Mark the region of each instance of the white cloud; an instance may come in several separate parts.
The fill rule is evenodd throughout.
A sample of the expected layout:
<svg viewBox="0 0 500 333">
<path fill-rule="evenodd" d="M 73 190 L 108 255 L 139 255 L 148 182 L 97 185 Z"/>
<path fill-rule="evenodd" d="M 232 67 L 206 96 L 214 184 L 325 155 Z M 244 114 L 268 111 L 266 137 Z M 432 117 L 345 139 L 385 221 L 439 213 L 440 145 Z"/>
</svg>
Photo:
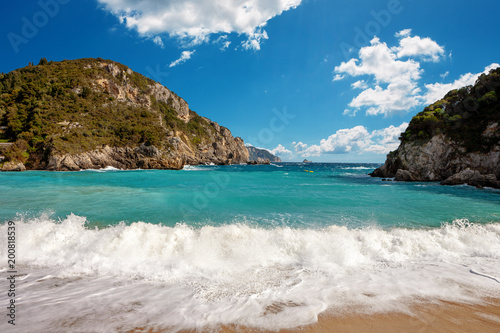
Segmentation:
<svg viewBox="0 0 500 333">
<path fill-rule="evenodd" d="M 444 48 L 429 38 L 422 38 L 418 36 L 412 37 L 410 29 L 405 29 L 395 34 L 399 39 L 399 46 L 391 47 L 376 37 L 372 39 L 369 46 L 363 47 L 359 50 L 358 58 L 353 58 L 335 67 L 334 72 L 334 81 L 347 77 L 372 76 L 375 80 L 370 86 L 366 80 L 359 80 L 352 84 L 353 89 L 363 89 L 349 104 L 349 107 L 354 108 L 354 111 L 344 111 L 344 115 L 355 115 L 358 109 L 366 108 L 366 115 L 380 115 L 389 116 L 399 113 L 405 113 L 415 106 L 422 104 L 421 89 L 417 86 L 423 72 L 420 66 L 420 62 L 410 57 L 416 57 L 425 60 L 439 61 L 444 55 Z"/>
<path fill-rule="evenodd" d="M 414 82 L 402 80 L 396 81 L 388 85 L 386 89 L 385 89 L 378 85 L 373 88 L 369 88 L 363 91 L 350 102 L 349 107 L 358 108 L 369 106 L 366 112 L 367 115 L 393 115 L 393 114 L 406 112 L 411 108 L 421 103 L 418 95 L 415 95 L 420 91 Z"/>
<path fill-rule="evenodd" d="M 499 63 L 492 63 L 491 65 L 487 66 L 483 72 L 474 74 L 470 73 L 463 74 L 458 79 L 451 83 L 443 83 L 425 84 L 427 91 L 423 98 L 425 104 L 431 104 L 443 98 L 450 90 L 457 89 L 470 85 L 473 85 L 481 74 L 486 74 L 492 69 L 500 67 Z"/>
<path fill-rule="evenodd" d="M 392 125 L 386 128 L 370 132 L 363 126 L 358 126 L 348 129 L 340 129 L 326 139 L 322 139 L 318 145 L 313 145 L 309 146 L 301 142 L 295 145 L 295 152 L 302 157 L 319 156 L 322 154 L 335 154 L 358 153 L 358 154 L 367 153 L 386 154 L 391 151 L 396 149 L 399 145 L 399 138 L 402 132 L 404 132 L 409 124 L 405 122 L 398 126 Z"/>
<path fill-rule="evenodd" d="M 388 47 L 386 43 L 381 42 L 376 36 L 371 41 L 371 45 L 361 48 L 359 52 L 359 59 L 351 59 L 347 62 L 342 62 L 341 65 L 335 67 L 334 72 L 338 74 L 348 74 L 352 76 L 373 75 L 377 82 L 388 83 L 392 82 L 396 79 L 415 80 L 420 79 L 420 67 L 419 63 L 412 60 L 400 61 L 397 57 L 393 50 Z"/>
<path fill-rule="evenodd" d="M 225 50 L 226 49 L 230 46 L 231 42 L 230 41 L 226 41 L 223 43 L 223 47 L 222 45 L 221 50 Z"/>
<path fill-rule="evenodd" d="M 412 30 L 413 29 L 405 29 L 400 31 L 395 34 L 395 37 L 407 37 L 411 34 Z"/>
<path fill-rule="evenodd" d="M 411 37 L 408 35 L 400 40 L 400 45 L 394 48 L 394 52 L 396 52 L 398 58 L 415 56 L 420 57 L 425 61 L 431 61 L 436 62 L 440 60 L 444 55 L 444 48 L 428 37 L 424 38 L 418 37 L 420 36 Z"/>
<path fill-rule="evenodd" d="M 344 79 L 345 77 L 345 75 L 336 74 L 332 80 L 334 81 L 338 81 Z"/>
<path fill-rule="evenodd" d="M 451 90 L 474 84 L 480 75 L 500 66 L 494 63 L 486 67 L 482 73 L 465 73 L 452 83 L 437 83 L 418 85 L 423 71 L 420 67 L 420 62 L 410 57 L 415 57 L 423 61 L 438 61 L 446 57 L 444 48 L 429 38 L 422 38 L 418 36 L 412 37 L 410 29 L 405 29 L 395 34 L 399 39 L 399 45 L 394 47 L 390 48 L 376 37 L 372 39 L 370 45 L 360 49 L 358 56 L 342 63 L 334 69 L 334 81 L 341 80 L 347 77 L 372 76 L 374 81 L 359 80 L 351 84 L 353 89 L 363 89 L 360 93 L 351 100 L 349 108 L 344 110 L 343 114 L 349 116 L 355 116 L 358 110 L 366 109 L 366 115 L 380 115 L 389 116 L 399 113 L 407 113 L 411 108 L 421 105 L 433 103 L 442 98 Z M 442 79 L 448 78 L 449 72 L 440 75 Z"/>
<path fill-rule="evenodd" d="M 343 115 L 349 116 L 352 117 L 356 116 L 357 110 L 358 109 L 346 109 L 343 111 Z"/>
<path fill-rule="evenodd" d="M 99 0 L 105 9 L 117 16 L 128 28 L 135 29 L 142 35 L 150 36 L 164 33 L 191 42 L 193 45 L 208 41 L 211 35 L 220 33 L 227 34 L 234 33 L 247 36 L 248 40 L 242 44 L 244 48 L 258 50 L 262 41 L 268 38 L 267 33 L 263 28 L 269 20 L 285 11 L 295 8 L 301 4 L 302 0 L 255 0 L 237 1 L 221 0 L 217 1 L 209 0 L 169 0 L 165 1 L 153 0 Z"/>
<path fill-rule="evenodd" d="M 363 80 L 359 80 L 359 81 L 354 82 L 351 86 L 356 89 L 366 89 L 368 88 L 368 84 Z"/>
<path fill-rule="evenodd" d="M 162 37 L 156 36 L 153 38 L 153 42 L 162 48 L 164 48 L 164 44 L 162 39 L 160 38 Z"/>
<path fill-rule="evenodd" d="M 449 73 L 449 71 L 444 72 L 446 73 L 440 74 L 440 76 L 443 80 L 444 79 L 447 77 L 448 77 Z"/>
<path fill-rule="evenodd" d="M 386 154 L 398 148 L 400 142 L 399 139 L 401 133 L 405 131 L 409 124 L 405 122 L 400 125 L 396 127 L 392 125 L 384 129 L 380 130 L 376 130 L 371 133 L 371 139 L 377 142 L 365 149 L 365 151 L 373 152 L 379 154 Z"/>
<path fill-rule="evenodd" d="M 297 142 L 299 143 L 294 144 L 295 152 L 299 153 L 305 150 L 306 148 L 307 150 L 307 144 L 301 143 L 303 142 Z"/>
<path fill-rule="evenodd" d="M 261 41 L 263 40 L 267 40 L 268 36 L 266 31 L 261 29 L 259 29 L 249 34 L 248 35 L 248 40 L 242 43 L 243 48 L 248 50 L 252 49 L 258 51 L 256 50 L 260 50 Z"/>
<path fill-rule="evenodd" d="M 345 154 L 354 151 L 358 151 L 369 146 L 370 144 L 370 135 L 364 126 L 357 126 L 350 129 L 341 129 L 327 138 L 321 140 L 319 145 L 312 145 L 306 148 L 302 145 L 300 153 L 303 157 L 314 156 L 319 156 L 322 154 Z"/>
<path fill-rule="evenodd" d="M 270 151 L 273 155 L 280 156 L 287 155 L 291 155 L 293 154 L 292 151 L 289 150 L 284 147 L 284 146 L 280 144 L 274 149 L 270 150 Z"/>
<path fill-rule="evenodd" d="M 196 51 L 194 50 L 192 51 L 183 51 L 180 58 L 172 62 L 169 66 L 170 67 L 174 67 L 183 63 L 190 59 L 193 54 Z"/>
</svg>

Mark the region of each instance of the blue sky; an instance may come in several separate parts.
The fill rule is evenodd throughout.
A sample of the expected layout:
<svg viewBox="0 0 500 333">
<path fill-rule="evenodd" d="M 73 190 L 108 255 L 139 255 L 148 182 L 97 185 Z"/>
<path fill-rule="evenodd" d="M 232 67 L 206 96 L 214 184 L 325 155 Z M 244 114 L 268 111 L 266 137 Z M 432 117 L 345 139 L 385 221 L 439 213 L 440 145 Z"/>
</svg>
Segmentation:
<svg viewBox="0 0 500 333">
<path fill-rule="evenodd" d="M 0 14 L 0 72 L 8 72 L 44 57 L 55 61 L 88 57 L 100 57 L 117 61 L 165 85 L 187 101 L 191 109 L 227 127 L 247 143 L 272 150 L 284 160 L 297 161 L 305 158 L 315 161 L 344 162 L 383 162 L 388 151 L 397 148 L 399 134 L 415 114 L 453 88 L 473 83 L 477 76 L 500 62 L 499 23 L 500 3 L 496 1 L 358 0 L 341 1 L 323 0 L 183 0 L 43 0 L 2 2 Z"/>
</svg>

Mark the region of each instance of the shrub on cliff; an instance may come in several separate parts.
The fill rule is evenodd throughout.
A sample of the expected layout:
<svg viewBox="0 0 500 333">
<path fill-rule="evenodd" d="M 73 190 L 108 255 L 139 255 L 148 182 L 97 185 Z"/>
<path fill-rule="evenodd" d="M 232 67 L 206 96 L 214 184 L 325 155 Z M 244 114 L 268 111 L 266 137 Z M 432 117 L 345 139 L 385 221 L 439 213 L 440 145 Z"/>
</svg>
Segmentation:
<svg viewBox="0 0 500 333">
<path fill-rule="evenodd" d="M 142 143 L 160 148 L 169 146 L 167 138 L 169 132 L 183 132 L 187 138 L 186 145 L 193 146 L 206 142 L 215 132 L 210 123 L 191 111 L 188 123 L 179 118 L 178 113 L 173 106 L 173 98 L 169 98 L 169 103 L 156 101 L 151 91 L 154 81 L 130 70 L 126 66 L 112 61 L 100 59 L 82 59 L 58 62 L 49 62 L 43 57 L 38 66 L 30 66 L 0 75 L 0 126 L 7 126 L 2 136 L 13 143 L 22 140 L 25 144 L 9 151 L 4 155 L 10 159 L 22 160 L 29 153 L 36 153 L 32 156 L 47 156 L 46 151 L 75 154 L 94 149 L 102 145 L 119 146 L 138 146 Z M 136 93 L 138 101 L 134 101 L 119 95 L 118 88 L 132 88 Z"/>
<path fill-rule="evenodd" d="M 492 123 L 498 123 L 500 119 L 500 84 L 500 68 L 492 70 L 488 75 L 482 74 L 474 85 L 450 91 L 444 98 L 427 107 L 413 118 L 405 132 L 400 137 L 402 142 L 414 142 L 423 144 L 436 135 L 441 133 L 463 146 L 469 151 L 488 151 L 493 145 L 498 144 L 499 139 L 497 135 L 486 136 L 482 135 L 487 126 Z"/>
</svg>

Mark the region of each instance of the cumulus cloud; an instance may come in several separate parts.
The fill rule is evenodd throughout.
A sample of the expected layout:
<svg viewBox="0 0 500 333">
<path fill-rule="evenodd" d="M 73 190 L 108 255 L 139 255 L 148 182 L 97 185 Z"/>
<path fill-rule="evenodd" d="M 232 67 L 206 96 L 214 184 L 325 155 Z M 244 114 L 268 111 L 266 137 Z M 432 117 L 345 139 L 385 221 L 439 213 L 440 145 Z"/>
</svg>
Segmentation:
<svg viewBox="0 0 500 333">
<path fill-rule="evenodd" d="M 406 129 L 409 124 L 405 122 L 398 126 L 392 125 L 383 129 L 370 132 L 363 126 L 358 126 L 348 129 L 340 129 L 326 139 L 322 139 L 318 145 L 309 145 L 300 142 L 295 145 L 295 152 L 302 157 L 319 156 L 322 154 L 331 154 L 364 153 L 369 152 L 379 154 L 385 154 L 397 148 L 399 144 L 399 137 Z"/>
<path fill-rule="evenodd" d="M 183 63 L 190 59 L 193 54 L 194 54 L 195 50 L 191 51 L 183 51 L 181 54 L 180 58 L 172 62 L 169 66 L 170 67 L 174 67 Z"/>
<path fill-rule="evenodd" d="M 386 154 L 398 148 L 400 142 L 399 139 L 401 133 L 405 131 L 409 124 L 405 122 L 398 126 L 394 126 L 392 125 L 384 129 L 378 130 L 371 132 L 371 138 L 374 143 L 365 149 L 365 151 L 373 152 L 379 154 Z"/>
<path fill-rule="evenodd" d="M 422 61 L 437 61 L 446 58 L 444 47 L 427 37 L 411 36 L 411 29 L 404 29 L 394 35 L 400 40 L 398 46 L 390 47 L 375 36 L 369 46 L 363 47 L 359 50 L 358 58 L 353 58 L 335 67 L 333 81 L 343 80 L 348 77 L 371 76 L 373 80 L 359 80 L 351 84 L 352 88 L 362 90 L 358 95 L 353 98 L 342 114 L 354 117 L 359 110 L 364 109 L 367 115 L 378 115 L 389 116 L 399 113 L 405 113 L 414 107 L 433 103 L 445 96 L 448 91 L 473 84 L 481 74 L 499 66 L 495 63 L 490 65 L 481 73 L 465 73 L 452 83 L 419 84 L 423 71 L 420 66 Z M 440 75 L 443 80 L 448 77 L 450 72 Z M 380 148 L 373 146 L 374 150 Z"/>
<path fill-rule="evenodd" d="M 444 48 L 428 37 L 424 38 L 418 36 L 410 37 L 411 29 L 406 29 L 396 34 L 396 37 L 403 37 L 399 42 L 399 46 L 393 48 L 393 50 L 396 54 L 398 58 L 415 56 L 420 58 L 425 61 L 430 61 L 437 62 L 443 57 L 445 52 Z"/>
<path fill-rule="evenodd" d="M 212 34 L 227 34 L 234 33 L 247 36 L 247 40 L 241 44 L 244 48 L 258 50 L 262 41 L 268 38 L 267 32 L 263 28 L 269 20 L 285 11 L 295 8 L 301 4 L 302 0 L 270 0 L 266 1 L 256 0 L 237 1 L 217 0 L 167 0 L 163 1 L 153 0 L 99 0 L 103 7 L 118 17 L 128 28 L 137 30 L 141 35 L 149 36 L 163 34 L 189 41 L 193 45 L 208 41 Z"/>
<path fill-rule="evenodd" d="M 353 58 L 335 67 L 334 72 L 334 79 L 340 80 L 345 77 L 372 76 L 374 81 L 371 87 L 365 80 L 359 80 L 352 84 L 352 88 L 364 90 L 350 102 L 349 106 L 358 110 L 365 107 L 367 115 L 382 115 L 386 116 L 405 112 L 423 102 L 420 95 L 421 89 L 417 86 L 423 72 L 420 66 L 420 62 L 410 57 L 428 60 L 437 61 L 443 57 L 444 48 L 429 38 L 422 38 L 418 36 L 412 37 L 410 29 L 406 29 L 395 34 L 399 39 L 399 46 L 391 47 L 376 37 L 372 39 L 369 46 L 364 47 L 359 50 L 358 58 Z M 349 115 L 355 114 L 356 111 L 350 111 Z"/>
<path fill-rule="evenodd" d="M 306 148 L 307 150 L 307 144 L 301 143 L 303 142 L 299 142 L 295 144 L 294 149 L 295 147 L 295 152 L 299 153 L 305 150 Z"/>
<path fill-rule="evenodd" d="M 451 90 L 460 88 L 469 85 L 473 85 L 481 74 L 486 74 L 492 69 L 500 67 L 499 63 L 493 63 L 485 68 L 484 72 L 478 73 L 468 73 L 461 75 L 458 79 L 451 83 L 442 83 L 426 84 L 425 86 L 427 90 L 426 94 L 422 97 L 425 104 L 430 104 L 441 99 Z"/>
<path fill-rule="evenodd" d="M 278 146 L 270 151 L 273 155 L 280 156 L 287 155 L 291 155 L 293 154 L 292 151 L 289 150 L 284 147 L 283 145 L 279 144 L 278 145 Z"/>
<path fill-rule="evenodd" d="M 420 64 L 412 59 L 402 61 L 397 59 L 396 53 L 388 47 L 386 43 L 381 42 L 376 36 L 370 41 L 371 45 L 360 49 L 359 54 L 359 59 L 351 59 L 347 62 L 342 62 L 341 65 L 335 67 L 334 72 L 340 75 L 345 74 L 352 76 L 373 75 L 377 82 L 388 83 L 392 82 L 396 79 L 412 80 L 416 80 L 420 78 Z"/>
<path fill-rule="evenodd" d="M 341 129 L 327 138 L 321 140 L 319 145 L 313 145 L 306 147 L 302 144 L 300 153 L 303 157 L 314 156 L 319 156 L 322 154 L 343 154 L 366 148 L 370 145 L 370 136 L 367 130 L 364 126 L 357 126 L 350 129 Z"/>
</svg>

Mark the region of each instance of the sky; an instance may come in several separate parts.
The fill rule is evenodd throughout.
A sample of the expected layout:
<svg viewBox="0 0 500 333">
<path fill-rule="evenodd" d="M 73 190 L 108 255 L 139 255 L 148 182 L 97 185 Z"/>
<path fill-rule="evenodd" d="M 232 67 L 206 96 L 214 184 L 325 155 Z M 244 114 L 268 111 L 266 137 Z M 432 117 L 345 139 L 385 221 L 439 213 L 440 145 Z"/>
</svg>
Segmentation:
<svg viewBox="0 0 500 333">
<path fill-rule="evenodd" d="M 246 144 L 270 150 L 284 161 L 347 162 L 383 162 L 388 152 L 398 147 L 398 138 L 413 117 L 427 105 L 442 98 L 449 90 L 472 84 L 480 74 L 500 64 L 499 22 L 500 2 L 494 0 L 474 1 L 424 0 L 176 0 L 25 0 L 21 1 L 3 1 L 0 6 L 0 72 L 6 73 L 44 58 L 54 61 L 93 57 L 115 60 L 164 85 L 186 100 L 192 110 L 230 129 L 233 135 L 242 137 Z"/>
</svg>

